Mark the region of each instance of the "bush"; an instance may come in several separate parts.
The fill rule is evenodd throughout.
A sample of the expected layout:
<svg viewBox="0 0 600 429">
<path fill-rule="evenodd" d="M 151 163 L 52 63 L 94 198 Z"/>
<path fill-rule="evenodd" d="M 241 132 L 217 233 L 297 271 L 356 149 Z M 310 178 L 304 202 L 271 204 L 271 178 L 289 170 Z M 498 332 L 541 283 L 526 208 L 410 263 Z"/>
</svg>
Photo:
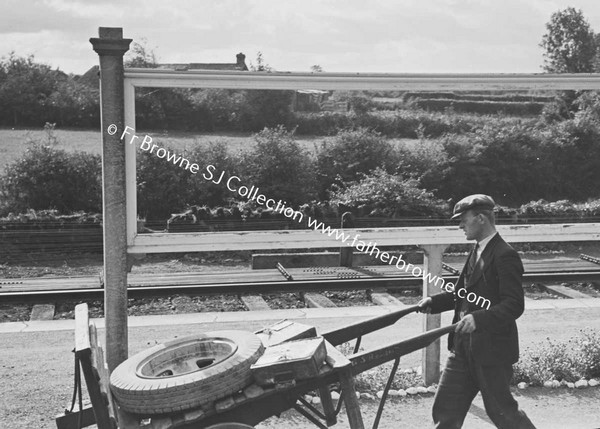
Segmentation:
<svg viewBox="0 0 600 429">
<path fill-rule="evenodd" d="M 483 192 L 494 196 L 498 203 L 506 205 L 520 204 L 550 193 L 549 180 L 539 180 L 552 174 L 552 166 L 548 159 L 548 154 L 544 153 L 538 132 L 529 125 L 523 125 L 507 128 L 496 124 L 474 132 L 459 136 L 451 135 L 446 136 L 441 140 L 446 156 L 440 159 L 445 163 L 438 166 L 439 175 L 432 174 L 422 179 L 422 185 L 428 189 L 437 189 L 436 196 L 446 199 L 459 199 L 466 195 Z"/>
<path fill-rule="evenodd" d="M 298 205 L 310 202 L 316 196 L 314 163 L 308 152 L 295 141 L 293 134 L 280 125 L 275 128 L 267 128 L 254 135 L 255 145 L 246 155 L 243 169 L 244 173 L 243 179 L 249 186 L 253 185 L 260 188 L 260 192 L 269 198 L 285 200 L 289 205 Z"/>
<path fill-rule="evenodd" d="M 182 209 L 190 198 L 189 178 L 193 174 L 179 166 L 158 157 L 154 154 L 145 151 L 137 155 L 137 205 L 138 215 L 147 220 L 166 220 L 174 213 Z M 192 158 L 184 151 L 183 156 L 193 162 Z"/>
<path fill-rule="evenodd" d="M 229 152 L 226 144 L 222 141 L 210 142 L 208 148 L 198 147 L 191 152 L 190 158 L 203 167 L 197 174 L 189 176 L 187 204 L 192 205 L 225 206 L 235 195 L 227 188 L 226 184 L 222 182 L 218 184 L 206 180 L 203 176 L 205 172 L 204 166 L 212 165 L 216 167 L 214 174 L 219 176 L 223 170 L 226 172 L 227 176 L 239 174 L 242 169 L 241 156 Z M 213 179 L 218 179 L 218 176 Z"/>
<path fill-rule="evenodd" d="M 323 142 L 318 150 L 317 157 L 317 162 L 319 186 L 319 195 L 322 199 L 326 199 L 327 193 L 333 184 L 341 185 L 346 182 L 357 180 L 361 174 L 368 174 L 377 168 L 381 168 L 387 171 L 391 171 L 397 166 L 397 159 L 392 146 L 385 138 L 378 133 L 365 128 L 360 128 L 355 130 L 348 130 L 340 131 L 333 139 Z"/>
<path fill-rule="evenodd" d="M 580 379 L 582 375 L 579 370 L 579 366 L 573 351 L 569 346 L 569 343 L 561 342 L 553 342 L 548 338 L 546 342 L 530 348 L 526 348 L 521 357 L 520 361 L 514 365 L 513 383 L 517 383 L 523 381 L 533 385 L 542 386 L 544 382 L 554 380 L 574 382 Z"/>
<path fill-rule="evenodd" d="M 541 121 L 549 124 L 562 121 L 569 118 L 571 114 L 567 105 L 564 100 L 558 99 L 553 101 L 546 104 L 542 110 L 541 115 Z"/>
<path fill-rule="evenodd" d="M 236 121 L 239 116 L 240 107 L 244 100 L 244 93 L 235 90 L 221 89 L 209 89 L 194 90 L 191 100 L 194 109 L 193 126 L 195 130 L 205 131 L 230 130 L 241 128 Z"/>
<path fill-rule="evenodd" d="M 189 130 L 194 129 L 195 110 L 191 100 L 191 90 L 187 89 L 169 88 L 142 88 L 136 91 L 136 123 L 138 129 L 159 129 L 164 128 L 174 130 Z"/>
<path fill-rule="evenodd" d="M 532 201 L 519 207 L 516 211 L 517 217 L 523 219 L 529 222 L 563 222 L 568 219 L 571 222 L 579 220 L 591 222 L 600 217 L 600 200 L 596 199 L 583 203 L 574 203 L 568 200 L 561 200 L 553 202 L 549 202 L 545 200 Z"/>
<path fill-rule="evenodd" d="M 268 90 L 249 90 L 244 92 L 243 99 L 236 120 L 241 131 L 259 131 L 266 127 L 274 127 L 289 124 L 291 117 L 291 109 L 294 91 Z"/>
<path fill-rule="evenodd" d="M 600 334 L 590 329 L 585 329 L 577 336 L 565 342 L 553 342 L 548 338 L 546 342 L 529 347 L 522 353 L 521 360 L 513 366 L 514 371 L 513 382 L 517 383 L 523 381 L 535 385 L 542 385 L 547 381 L 555 380 L 573 382 L 583 378 L 592 378 L 600 376 Z"/>
<path fill-rule="evenodd" d="M 582 375 L 586 378 L 593 378 L 600 377 L 600 334 L 596 331 L 589 329 L 581 330 L 581 335 L 575 339 L 576 348 L 578 351 L 578 360 L 581 370 Z"/>
<path fill-rule="evenodd" d="M 401 141 L 397 148 L 399 163 L 396 172 L 406 177 L 411 177 L 419 180 L 420 186 L 429 189 L 439 185 L 440 175 L 442 174 L 444 166 L 448 165 L 448 156 L 441 139 L 432 140 L 420 139 L 418 141 L 412 142 Z"/>
<path fill-rule="evenodd" d="M 404 179 L 400 176 L 390 174 L 381 169 L 377 169 L 359 181 L 349 183 L 345 188 L 332 193 L 330 203 L 341 205 L 355 210 L 359 216 L 395 217 L 440 217 L 447 218 L 449 211 L 446 203 L 434 197 L 432 193 L 418 187 L 418 181 L 414 179 Z"/>
<path fill-rule="evenodd" d="M 541 198 L 548 200 L 560 200 L 568 198 L 575 201 L 583 201 L 600 196 L 600 184 L 597 173 L 600 169 L 600 106 L 597 95 L 588 94 L 579 98 L 577 102 L 580 108 L 571 119 L 553 123 L 541 121 L 508 121 L 501 119 L 490 120 L 488 124 L 481 126 L 473 122 L 474 131 L 458 135 L 446 134 L 434 146 L 442 145 L 442 153 L 434 151 L 435 157 L 430 169 L 416 168 L 409 164 L 409 173 L 424 173 L 420 176 L 421 186 L 427 189 L 436 189 L 436 196 L 447 199 L 458 199 L 462 196 L 474 193 L 484 192 L 495 196 L 500 204 L 515 206 Z M 420 158 L 412 154 L 410 149 L 401 153 L 414 165 Z M 422 125 L 418 131 L 423 135 L 428 135 Z"/>
<path fill-rule="evenodd" d="M 224 182 L 216 184 L 204 179 L 203 174 L 207 165 L 214 165 L 218 174 L 225 170 L 227 175 L 235 175 L 241 178 L 245 185 L 259 187 L 262 194 L 277 200 L 282 199 L 290 205 L 299 205 L 310 201 L 315 198 L 315 177 L 313 161 L 307 152 L 299 146 L 293 137 L 293 132 L 289 132 L 281 126 L 274 129 L 265 129 L 254 136 L 255 146 L 244 154 L 244 163 L 238 155 L 229 153 L 225 144 L 221 142 L 212 142 L 207 149 L 200 147 L 182 156 L 201 165 L 200 171 L 194 175 L 178 166 L 147 152 L 141 153 L 138 159 L 138 214 L 148 220 L 166 220 L 174 213 L 180 212 L 190 205 L 227 206 L 240 199 L 226 187 Z"/>
<path fill-rule="evenodd" d="M 360 95 L 354 95 L 348 98 L 348 104 L 351 110 L 357 115 L 365 115 L 368 111 L 372 110 L 375 105 L 371 97 Z"/>
<path fill-rule="evenodd" d="M 59 126 L 82 127 L 100 127 L 100 117 L 99 94 L 98 88 L 92 88 L 73 79 L 68 79 L 57 82 L 57 88 L 46 101 L 46 114 L 49 122 L 57 123 Z"/>
<path fill-rule="evenodd" d="M 67 152 L 39 141 L 31 141 L 29 147 L 20 159 L 6 166 L 4 175 L 0 177 L 0 193 L 2 204 L 0 208 L 0 214 L 5 215 L 10 212 L 21 213 L 31 209 L 37 210 L 56 209 L 59 213 L 68 214 L 76 211 L 95 212 L 101 212 L 102 205 L 101 190 L 101 167 L 100 156 L 82 152 Z M 47 143 L 55 141 L 51 126 L 48 130 Z"/>
<path fill-rule="evenodd" d="M 545 177 L 551 190 L 552 191 L 538 194 L 538 199 L 541 195 L 545 199 L 553 200 L 560 199 L 585 200 L 589 198 L 596 198 L 600 196 L 600 182 L 597 177 L 600 170 L 600 120 L 594 112 L 595 108 L 591 107 L 575 114 L 574 118 L 551 125 L 546 130 L 542 135 L 541 145 L 542 156 L 547 160 L 546 175 L 537 177 Z"/>
<path fill-rule="evenodd" d="M 304 112 L 294 112 L 291 121 L 298 135 L 334 135 L 343 129 L 348 129 L 354 126 L 355 117 L 354 113 L 328 112 L 308 113 Z"/>
</svg>

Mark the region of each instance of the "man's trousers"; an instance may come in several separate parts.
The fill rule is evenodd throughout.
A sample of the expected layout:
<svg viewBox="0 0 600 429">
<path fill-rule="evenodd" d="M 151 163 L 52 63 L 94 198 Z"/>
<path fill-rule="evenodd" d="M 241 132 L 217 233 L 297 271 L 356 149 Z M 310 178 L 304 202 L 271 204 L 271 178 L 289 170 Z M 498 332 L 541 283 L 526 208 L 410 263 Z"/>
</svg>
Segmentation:
<svg viewBox="0 0 600 429">
<path fill-rule="evenodd" d="M 523 411 L 519 410 L 517 401 L 513 397 L 510 390 L 510 384 L 513 373 L 512 365 L 500 366 L 482 366 L 475 363 L 469 350 L 469 335 L 456 335 L 455 340 L 455 353 L 451 353 L 444 370 L 437 390 L 432 411 L 436 429 L 460 429 L 472 402 L 477 393 L 481 392 L 486 412 L 498 429 L 536 429 Z"/>
</svg>

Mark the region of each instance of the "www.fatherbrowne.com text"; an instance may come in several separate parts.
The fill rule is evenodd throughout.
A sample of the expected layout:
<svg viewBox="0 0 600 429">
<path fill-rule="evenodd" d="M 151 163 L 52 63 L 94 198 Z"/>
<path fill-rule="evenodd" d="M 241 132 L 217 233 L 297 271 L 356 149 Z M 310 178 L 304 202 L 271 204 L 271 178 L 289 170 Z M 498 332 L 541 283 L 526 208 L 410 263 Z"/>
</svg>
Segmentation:
<svg viewBox="0 0 600 429">
<path fill-rule="evenodd" d="M 396 268 L 437 286 L 449 293 L 456 293 L 461 299 L 465 297 L 468 301 L 488 310 L 491 304 L 490 300 L 479 296 L 473 292 L 467 293 L 464 288 L 455 289 L 455 285 L 451 282 L 446 282 L 443 278 L 424 272 L 421 268 L 405 261 L 401 255 L 392 255 L 379 249 L 376 243 L 361 241 L 358 233 L 352 236 L 341 230 L 327 226 L 321 222 L 308 216 L 304 219 L 305 214 L 286 205 L 286 201 L 272 199 L 260 193 L 260 189 L 254 186 L 248 187 L 242 183 L 242 179 L 234 175 L 228 175 L 225 170 L 219 172 L 216 166 L 209 164 L 204 169 L 202 173 L 203 178 L 215 184 L 224 184 L 228 190 L 268 208 L 300 223 L 305 221 L 308 226 L 316 231 L 333 238 L 355 248 L 359 251 L 370 255 L 389 265 L 395 265 Z M 158 145 L 153 143 L 153 139 L 147 135 L 142 139 L 134 133 L 134 128 L 126 126 L 120 139 L 129 144 L 139 141 L 140 149 L 153 154 L 197 175 L 201 170 L 200 165 L 189 160 Z M 117 133 L 117 126 L 113 124 L 106 129 L 111 136 Z M 130 140 L 125 140 L 128 135 Z"/>
</svg>

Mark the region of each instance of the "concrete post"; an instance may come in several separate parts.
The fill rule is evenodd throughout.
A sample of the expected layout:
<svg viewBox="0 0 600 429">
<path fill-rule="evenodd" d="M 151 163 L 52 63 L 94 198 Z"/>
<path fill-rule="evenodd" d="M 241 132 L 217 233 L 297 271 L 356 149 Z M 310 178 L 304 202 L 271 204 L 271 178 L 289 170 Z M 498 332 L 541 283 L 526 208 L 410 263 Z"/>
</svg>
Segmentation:
<svg viewBox="0 0 600 429">
<path fill-rule="evenodd" d="M 427 386 L 439 382 L 440 372 L 440 339 L 438 339 L 422 351 L 422 375 Z M 442 261 L 443 252 L 447 247 L 447 245 L 437 245 L 424 245 L 420 246 L 424 251 L 424 264 L 423 269 L 424 274 L 431 273 L 428 279 L 435 278 L 442 278 L 443 274 Z M 443 292 L 439 283 L 429 281 L 424 275 L 423 280 L 423 298 Z M 424 331 L 428 331 L 437 328 L 441 327 L 441 318 L 440 314 L 426 314 L 424 318 Z"/>
<path fill-rule="evenodd" d="M 119 139 L 124 127 L 124 82 L 123 55 L 128 51 L 131 39 L 122 39 L 122 28 L 111 28 L 99 27 L 99 38 L 90 38 L 94 51 L 98 53 L 100 64 L 100 88 L 102 147 L 103 217 L 104 273 L 106 338 L 105 351 L 108 368 L 111 372 L 119 364 L 128 358 L 127 293 L 127 252 L 126 207 L 125 146 Z M 109 126 L 116 125 L 116 132 L 109 132 Z"/>
<path fill-rule="evenodd" d="M 340 248 L 340 261 L 339 263 L 340 267 L 353 267 L 353 247 L 349 246 Z M 355 228 L 354 218 L 350 212 L 345 212 L 342 216 L 341 221 L 341 229 L 348 228 Z"/>
</svg>

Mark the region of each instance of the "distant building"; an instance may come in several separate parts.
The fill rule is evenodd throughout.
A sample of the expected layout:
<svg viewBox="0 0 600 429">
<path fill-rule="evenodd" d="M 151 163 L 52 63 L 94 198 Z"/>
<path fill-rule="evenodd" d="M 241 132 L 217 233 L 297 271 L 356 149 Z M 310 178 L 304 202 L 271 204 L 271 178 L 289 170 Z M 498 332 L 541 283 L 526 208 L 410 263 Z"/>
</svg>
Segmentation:
<svg viewBox="0 0 600 429">
<path fill-rule="evenodd" d="M 236 56 L 236 63 L 182 63 L 162 64 L 158 64 L 156 68 L 163 69 L 171 69 L 179 71 L 190 70 L 220 70 L 243 71 L 248 71 L 248 68 L 245 63 L 245 55 L 239 52 Z M 89 70 L 79 77 L 79 82 L 97 88 L 99 79 L 99 65 L 94 65 Z"/>
<path fill-rule="evenodd" d="M 294 94 L 293 105 L 293 111 L 320 111 L 321 109 L 320 105 L 329 98 L 331 92 L 323 90 L 296 90 Z"/>
<path fill-rule="evenodd" d="M 248 68 L 245 63 L 245 55 L 239 52 L 236 56 L 236 63 L 182 63 L 160 64 L 159 63 L 158 68 L 163 69 L 186 70 L 217 70 L 248 71 Z"/>
<path fill-rule="evenodd" d="M 295 90 L 292 105 L 293 111 L 316 112 L 325 111 L 346 112 L 348 109 L 348 103 L 345 101 L 340 101 L 336 100 L 333 91 L 317 90 Z"/>
</svg>

